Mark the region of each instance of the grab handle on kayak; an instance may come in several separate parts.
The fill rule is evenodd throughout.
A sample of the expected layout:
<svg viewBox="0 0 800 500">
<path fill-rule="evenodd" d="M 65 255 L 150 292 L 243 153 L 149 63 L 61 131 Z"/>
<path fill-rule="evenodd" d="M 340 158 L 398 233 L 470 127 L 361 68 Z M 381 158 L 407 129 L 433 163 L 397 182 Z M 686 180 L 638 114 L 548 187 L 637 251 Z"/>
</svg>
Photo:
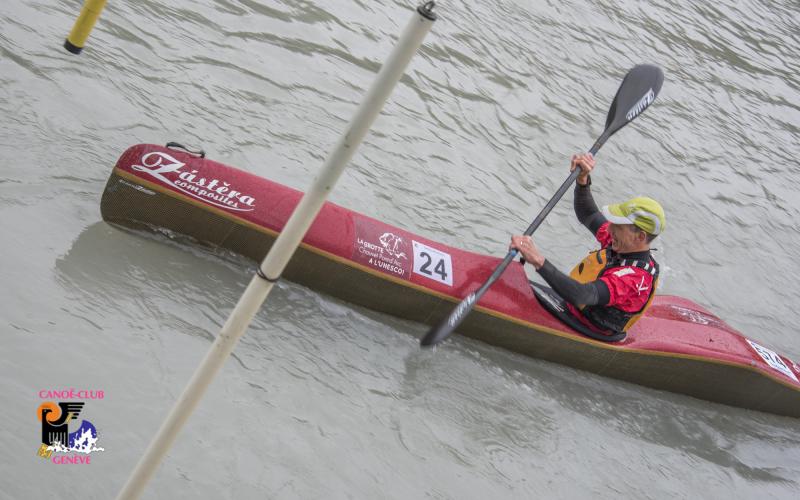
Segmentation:
<svg viewBox="0 0 800 500">
<path fill-rule="evenodd" d="M 206 154 L 204 150 L 200 149 L 196 150 L 191 149 L 179 143 L 175 142 L 168 142 L 165 147 L 173 149 L 179 149 L 184 151 L 190 154 L 197 156 L 204 159 Z"/>
</svg>

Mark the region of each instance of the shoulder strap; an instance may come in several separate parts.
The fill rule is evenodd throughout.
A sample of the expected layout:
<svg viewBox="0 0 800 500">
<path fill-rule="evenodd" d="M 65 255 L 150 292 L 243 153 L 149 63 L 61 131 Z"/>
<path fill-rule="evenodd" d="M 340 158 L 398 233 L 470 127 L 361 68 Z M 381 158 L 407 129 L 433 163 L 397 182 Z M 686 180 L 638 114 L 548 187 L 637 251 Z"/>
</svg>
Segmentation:
<svg viewBox="0 0 800 500">
<path fill-rule="evenodd" d="M 617 267 L 636 267 L 645 271 L 652 275 L 654 279 L 658 277 L 659 271 L 659 266 L 655 260 L 650 257 L 649 261 L 639 260 L 622 259 L 619 255 L 609 250 L 607 250 L 609 257 L 606 265 L 606 269 Z"/>
</svg>

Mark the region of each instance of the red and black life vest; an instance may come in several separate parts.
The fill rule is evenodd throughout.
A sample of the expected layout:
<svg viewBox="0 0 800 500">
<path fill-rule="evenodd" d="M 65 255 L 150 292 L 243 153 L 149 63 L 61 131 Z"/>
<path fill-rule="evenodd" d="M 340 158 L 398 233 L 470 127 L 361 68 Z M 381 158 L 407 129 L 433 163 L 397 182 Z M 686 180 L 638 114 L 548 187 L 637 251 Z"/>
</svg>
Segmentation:
<svg viewBox="0 0 800 500">
<path fill-rule="evenodd" d="M 659 266 L 649 255 L 647 261 L 624 258 L 609 248 L 605 248 L 591 253 L 570 271 L 570 277 L 582 283 L 586 283 L 597 280 L 609 269 L 615 268 L 634 267 L 644 270 L 653 276 L 653 280 L 648 299 L 641 309 L 635 312 L 628 312 L 613 306 L 601 305 L 587 306 L 583 305 L 577 306 L 582 316 L 598 329 L 612 333 L 626 332 L 635 322 L 639 320 L 647 308 L 651 305 L 658 284 L 659 272 Z"/>
</svg>

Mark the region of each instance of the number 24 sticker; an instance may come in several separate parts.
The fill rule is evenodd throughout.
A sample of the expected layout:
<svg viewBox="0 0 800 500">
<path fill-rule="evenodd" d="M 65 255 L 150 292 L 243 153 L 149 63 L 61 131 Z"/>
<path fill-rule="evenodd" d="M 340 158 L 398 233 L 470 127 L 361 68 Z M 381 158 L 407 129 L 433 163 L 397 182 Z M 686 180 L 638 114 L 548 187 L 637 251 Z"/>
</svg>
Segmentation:
<svg viewBox="0 0 800 500">
<path fill-rule="evenodd" d="M 424 244 L 412 240 L 414 258 L 413 259 L 413 269 L 414 273 L 418 274 L 445 284 L 449 286 L 453 286 L 452 275 L 452 262 L 450 254 L 441 251 L 430 247 Z"/>
<path fill-rule="evenodd" d="M 797 377 L 792 372 L 777 353 L 760 345 L 748 339 L 746 339 L 751 346 L 762 358 L 769 366 L 783 373 L 794 380 L 798 381 Z"/>
</svg>

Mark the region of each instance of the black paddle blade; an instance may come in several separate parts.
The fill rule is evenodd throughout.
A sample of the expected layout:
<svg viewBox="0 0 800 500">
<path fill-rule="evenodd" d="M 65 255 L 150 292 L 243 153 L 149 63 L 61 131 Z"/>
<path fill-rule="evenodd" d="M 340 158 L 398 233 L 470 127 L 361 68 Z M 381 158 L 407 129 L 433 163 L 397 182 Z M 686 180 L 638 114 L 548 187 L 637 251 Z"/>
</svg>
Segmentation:
<svg viewBox="0 0 800 500">
<path fill-rule="evenodd" d="M 420 342 L 421 346 L 425 347 L 437 344 L 449 336 L 461 323 L 473 308 L 477 300 L 476 293 L 471 293 L 465 297 L 453 311 L 436 327 L 430 330 Z"/>
<path fill-rule="evenodd" d="M 654 65 L 644 64 L 635 66 L 628 72 L 619 88 L 607 115 L 604 135 L 606 139 L 642 113 L 653 102 L 663 86 L 664 75 L 661 69 Z"/>
</svg>

